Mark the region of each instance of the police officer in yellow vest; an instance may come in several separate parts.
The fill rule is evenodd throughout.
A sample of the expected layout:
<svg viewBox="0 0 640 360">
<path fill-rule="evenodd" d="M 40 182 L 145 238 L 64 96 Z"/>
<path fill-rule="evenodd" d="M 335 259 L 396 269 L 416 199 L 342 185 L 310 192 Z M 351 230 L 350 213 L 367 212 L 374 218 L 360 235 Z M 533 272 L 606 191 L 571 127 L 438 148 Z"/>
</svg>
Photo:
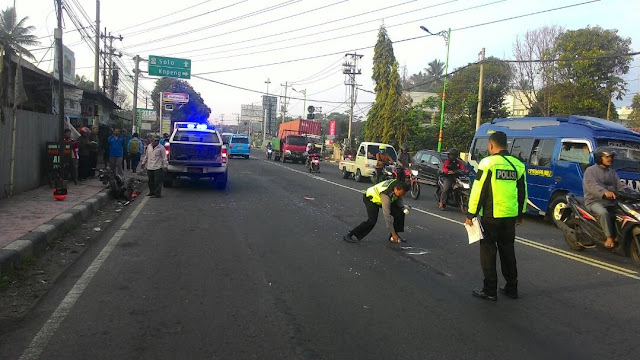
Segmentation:
<svg viewBox="0 0 640 360">
<path fill-rule="evenodd" d="M 403 240 L 397 234 L 404 231 L 404 222 L 405 216 L 403 203 L 401 198 L 409 191 L 410 185 L 403 181 L 399 181 L 395 179 L 390 179 L 368 188 L 363 197 L 363 201 L 367 210 L 368 219 L 352 230 L 342 238 L 346 241 L 354 243 L 363 239 L 376 226 L 380 207 L 382 209 L 386 225 L 390 232 L 390 241 L 398 243 Z"/>
<path fill-rule="evenodd" d="M 510 156 L 507 150 L 507 138 L 505 132 L 497 131 L 490 136 L 488 146 L 490 156 L 485 158 L 479 163 L 477 176 L 472 188 L 469 203 L 468 214 L 466 223 L 472 226 L 472 219 L 477 216 L 481 216 L 481 224 L 484 230 L 484 238 L 480 242 L 480 250 L 481 264 L 484 276 L 484 288 L 473 290 L 473 296 L 496 302 L 498 282 L 496 267 L 496 253 L 499 252 L 503 276 L 507 283 L 499 291 L 512 299 L 518 298 L 516 257 L 514 249 L 515 233 L 515 226 L 522 224 L 522 215 L 526 210 L 527 195 L 525 171 L 525 165 L 515 157 Z"/>
</svg>

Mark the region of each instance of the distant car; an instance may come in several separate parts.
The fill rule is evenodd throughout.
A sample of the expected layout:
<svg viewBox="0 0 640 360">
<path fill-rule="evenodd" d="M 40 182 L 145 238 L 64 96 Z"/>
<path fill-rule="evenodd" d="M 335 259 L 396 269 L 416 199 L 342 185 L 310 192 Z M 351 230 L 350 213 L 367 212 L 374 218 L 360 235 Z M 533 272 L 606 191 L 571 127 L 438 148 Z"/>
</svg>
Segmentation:
<svg viewBox="0 0 640 360">
<path fill-rule="evenodd" d="M 221 136 L 223 143 L 223 144 L 228 145 L 231 137 L 234 134 L 230 133 L 222 133 Z"/>
<path fill-rule="evenodd" d="M 168 169 L 164 180 L 165 186 L 170 187 L 178 177 L 188 177 L 192 179 L 206 178 L 214 179 L 217 188 L 222 189 L 226 188 L 228 176 L 227 169 L 228 151 L 217 131 L 209 126 L 192 122 L 177 122 L 175 129 L 169 140 L 166 150 L 168 154 Z"/>
<path fill-rule="evenodd" d="M 419 150 L 413 158 L 415 167 L 418 171 L 418 177 L 419 181 L 429 183 L 434 185 L 437 184 L 439 174 L 442 168 L 444 162 L 448 156 L 446 152 L 440 153 L 433 150 Z"/>
<path fill-rule="evenodd" d="M 242 156 L 247 159 L 249 158 L 250 154 L 251 147 L 248 135 L 235 134 L 231 136 L 229 143 L 229 156 Z"/>
</svg>

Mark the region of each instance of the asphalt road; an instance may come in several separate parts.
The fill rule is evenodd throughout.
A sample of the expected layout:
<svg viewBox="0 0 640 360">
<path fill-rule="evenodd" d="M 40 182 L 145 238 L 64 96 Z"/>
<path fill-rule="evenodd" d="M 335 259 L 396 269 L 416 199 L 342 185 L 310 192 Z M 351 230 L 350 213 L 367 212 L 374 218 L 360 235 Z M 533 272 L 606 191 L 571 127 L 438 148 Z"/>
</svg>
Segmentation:
<svg viewBox="0 0 640 360">
<path fill-rule="evenodd" d="M 637 359 L 640 348 L 639 274 L 627 259 L 599 251 L 580 253 L 567 251 L 559 231 L 538 218 L 528 217 L 517 233 L 520 300 L 502 297 L 494 304 L 471 297 L 471 290 L 482 282 L 477 244 L 468 246 L 464 229 L 460 224 L 464 216 L 455 210 L 440 212 L 433 197 L 433 187 L 423 186 L 421 199 L 406 201 L 415 208 L 407 217 L 406 243 L 402 247 L 388 242 L 382 220 L 364 242 L 354 245 L 341 240 L 343 234 L 366 217 L 360 191 L 371 185 L 342 179 L 335 164 L 322 162 L 320 174 L 308 175 L 302 165 L 267 162 L 257 153 L 256 158 L 231 160 L 228 190 L 216 191 L 210 183 L 184 181 L 179 188 L 166 189 L 164 199 L 144 199 L 120 218 L 99 243 L 81 258 L 21 324 L 0 340 L 0 358 L 49 359 L 515 359 Z"/>
</svg>

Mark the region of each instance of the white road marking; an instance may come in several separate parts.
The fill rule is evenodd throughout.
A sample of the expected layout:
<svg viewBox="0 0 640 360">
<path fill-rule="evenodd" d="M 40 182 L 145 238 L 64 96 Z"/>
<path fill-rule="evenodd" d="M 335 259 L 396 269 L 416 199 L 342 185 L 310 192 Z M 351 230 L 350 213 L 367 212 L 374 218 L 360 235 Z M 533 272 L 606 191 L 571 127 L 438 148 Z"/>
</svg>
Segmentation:
<svg viewBox="0 0 640 360">
<path fill-rule="evenodd" d="M 640 281 L 640 277 L 637 271 L 614 265 L 609 263 L 557 248 L 528 239 L 516 236 L 516 242 L 540 250 L 569 259 L 608 271 Z M 312 175 L 305 172 L 290 168 L 281 164 L 264 160 L 266 162 L 283 168 L 335 186 L 361 193 L 364 193 L 364 191 L 337 183 L 316 175 Z M 442 220 L 451 222 L 456 224 L 463 225 L 464 223 L 438 214 L 414 207 L 411 209 Z"/>
<path fill-rule="evenodd" d="M 116 232 L 101 252 L 85 271 L 47 321 L 18 360 L 31 360 L 38 359 L 61 324 L 69 314 L 73 306 L 83 293 L 95 275 L 129 228 L 144 206 L 149 198 L 145 197 L 136 208 L 131 215 Z"/>
</svg>

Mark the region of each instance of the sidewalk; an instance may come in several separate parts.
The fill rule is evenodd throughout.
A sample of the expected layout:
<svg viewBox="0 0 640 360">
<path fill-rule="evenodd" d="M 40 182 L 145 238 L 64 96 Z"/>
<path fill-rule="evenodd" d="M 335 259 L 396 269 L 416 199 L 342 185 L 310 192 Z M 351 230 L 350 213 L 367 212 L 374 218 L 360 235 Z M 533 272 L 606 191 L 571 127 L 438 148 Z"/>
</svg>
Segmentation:
<svg viewBox="0 0 640 360">
<path fill-rule="evenodd" d="M 0 200 L 0 252 L 0 273 L 6 271 L 26 257 L 45 249 L 47 244 L 59 236 L 80 223 L 110 200 L 105 187 L 98 179 L 90 179 L 77 185 L 69 184 L 67 200 L 57 202 L 53 197 L 53 190 L 46 185 L 14 196 L 13 198 Z"/>
</svg>

